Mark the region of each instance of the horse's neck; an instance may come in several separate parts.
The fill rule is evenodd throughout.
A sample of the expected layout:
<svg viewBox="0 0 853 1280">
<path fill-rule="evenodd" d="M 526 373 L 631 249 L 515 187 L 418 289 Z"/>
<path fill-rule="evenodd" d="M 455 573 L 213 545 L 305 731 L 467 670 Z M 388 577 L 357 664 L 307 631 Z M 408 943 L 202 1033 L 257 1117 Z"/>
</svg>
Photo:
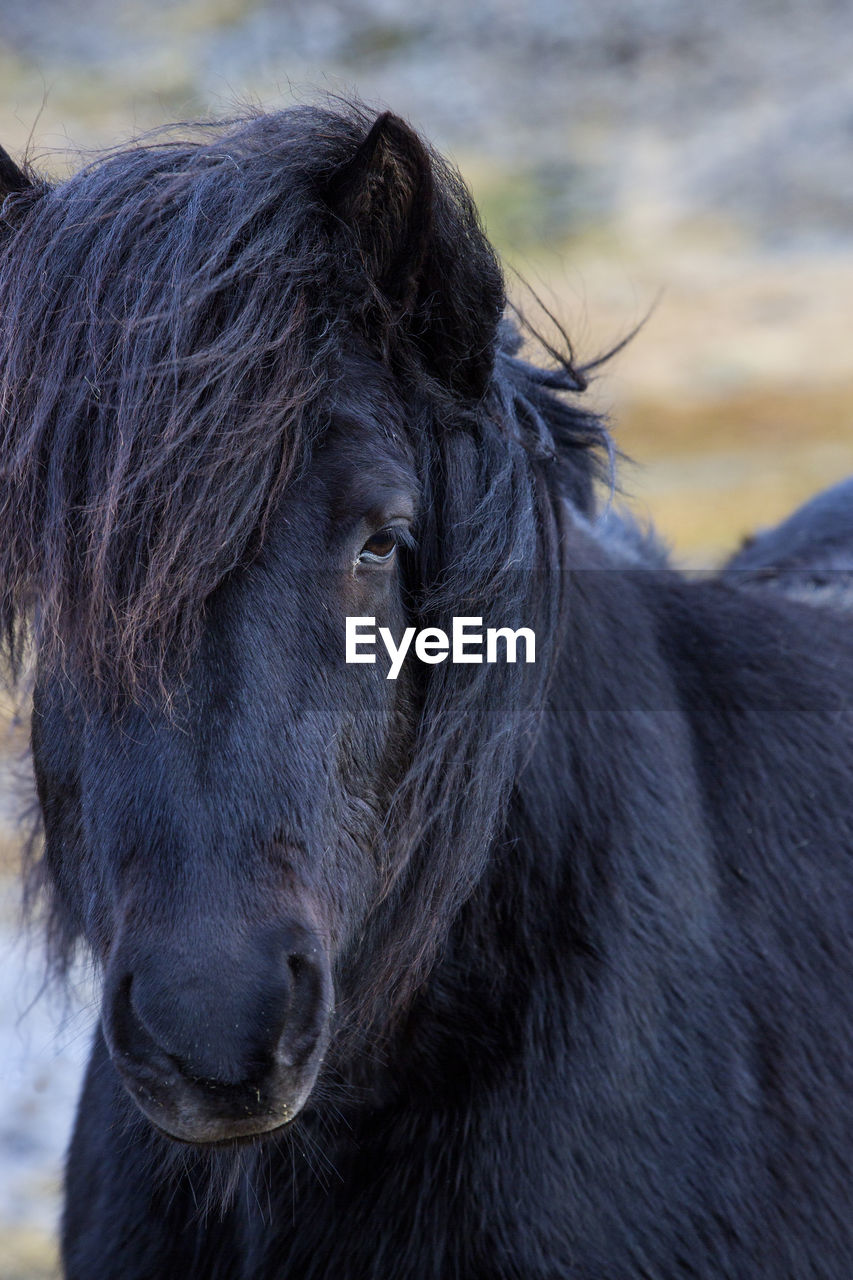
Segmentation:
<svg viewBox="0 0 853 1280">
<path fill-rule="evenodd" d="M 667 653 L 667 627 L 678 625 L 671 607 L 684 587 L 666 570 L 631 567 L 588 545 L 583 568 L 569 572 L 563 640 L 535 748 L 519 779 L 509 817 L 507 835 L 512 853 L 504 863 L 512 900 L 542 921 L 548 918 L 581 946 L 617 945 L 632 934 L 636 915 L 657 916 L 657 928 L 668 933 L 704 927 L 709 889 L 710 841 L 694 766 L 691 728 Z M 613 914 L 622 915 L 621 932 Z"/>
</svg>

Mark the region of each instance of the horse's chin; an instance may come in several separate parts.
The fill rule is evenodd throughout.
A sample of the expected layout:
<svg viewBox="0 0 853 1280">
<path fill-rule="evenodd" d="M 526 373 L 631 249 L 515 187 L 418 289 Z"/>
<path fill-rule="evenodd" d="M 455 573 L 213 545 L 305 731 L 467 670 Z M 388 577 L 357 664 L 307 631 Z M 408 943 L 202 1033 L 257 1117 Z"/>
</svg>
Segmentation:
<svg viewBox="0 0 853 1280">
<path fill-rule="evenodd" d="M 284 1096 L 266 1096 L 255 1090 L 240 1091 L 242 1096 L 231 1098 L 225 1106 L 221 1099 L 211 1098 L 187 1086 L 152 1089 L 150 1081 L 143 1085 L 121 1073 L 125 1087 L 144 1118 L 161 1134 L 172 1141 L 199 1146 L 209 1146 L 257 1141 L 288 1126 L 302 1110 L 311 1092 L 314 1081 L 313 1076 L 299 1089 Z"/>
<path fill-rule="evenodd" d="M 238 1116 L 203 1113 L 192 1107 L 170 1108 L 148 1102 L 144 1104 L 136 1097 L 137 1105 L 144 1116 L 158 1132 L 172 1141 L 199 1146 L 232 1145 L 236 1143 L 250 1143 L 283 1129 L 299 1114 L 304 1103 L 281 1103 L 276 1109 L 260 1111 L 254 1114 Z"/>
</svg>

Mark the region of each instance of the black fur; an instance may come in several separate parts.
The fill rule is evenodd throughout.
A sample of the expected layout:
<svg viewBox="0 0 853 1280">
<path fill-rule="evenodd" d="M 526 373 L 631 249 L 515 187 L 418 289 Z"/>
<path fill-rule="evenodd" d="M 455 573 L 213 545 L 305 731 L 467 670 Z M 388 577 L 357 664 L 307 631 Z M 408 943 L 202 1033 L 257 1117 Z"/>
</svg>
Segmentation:
<svg viewBox="0 0 853 1280">
<path fill-rule="evenodd" d="M 501 276 L 462 186 L 401 121 L 348 109 L 263 116 L 183 142 L 114 153 L 55 189 L 38 184 L 8 199 L 0 262 L 1 562 L 9 656 L 30 636 L 38 653 L 32 742 L 46 835 L 42 875 L 59 960 L 82 938 L 103 968 L 105 1000 L 68 1161 L 63 1253 L 69 1280 L 711 1280 L 847 1280 L 853 1241 L 853 633 L 841 613 L 742 586 L 738 570 L 693 582 L 668 569 L 654 542 L 595 512 L 595 479 L 606 473 L 607 435 L 573 397 L 583 378 L 571 364 L 545 372 L 519 358 L 514 332 L 500 325 Z M 396 632 L 468 615 L 537 631 L 536 666 L 407 666 L 399 681 L 342 660 L 345 615 L 372 615 Z M 280 1049 L 311 1014 L 311 1060 L 284 1073 Z M 390 522 L 398 535 L 397 565 L 359 558 Z M 304 986 L 306 969 L 333 981 L 334 1007 Z M 269 1117 L 298 1098 L 299 1115 L 279 1128 Z M 267 1132 L 244 1134 L 237 1100 Z"/>
<path fill-rule="evenodd" d="M 853 480 L 849 479 L 814 497 L 780 525 L 750 538 L 725 567 L 726 578 L 742 586 L 768 588 L 818 605 L 850 609 L 853 605 Z"/>
</svg>

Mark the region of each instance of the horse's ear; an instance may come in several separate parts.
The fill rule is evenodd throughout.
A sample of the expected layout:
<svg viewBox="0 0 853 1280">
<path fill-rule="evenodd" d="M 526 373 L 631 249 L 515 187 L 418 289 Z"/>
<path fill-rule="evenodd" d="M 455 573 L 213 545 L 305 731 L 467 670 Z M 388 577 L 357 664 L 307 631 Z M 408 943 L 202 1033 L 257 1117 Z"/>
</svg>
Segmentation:
<svg viewBox="0 0 853 1280">
<path fill-rule="evenodd" d="M 497 260 L 481 229 L 471 198 L 458 175 L 431 155 L 416 133 L 399 117 L 387 112 L 379 116 L 352 156 L 327 177 L 323 195 L 331 211 L 354 232 L 370 280 L 396 322 L 407 316 L 405 328 L 431 372 L 458 394 L 477 399 L 482 395 L 491 375 L 498 322 L 504 306 L 503 278 Z"/>
<path fill-rule="evenodd" d="M 23 171 L 15 163 L 4 149 L 0 145 L 0 201 L 9 195 L 18 193 L 31 187 L 32 183 Z"/>
<path fill-rule="evenodd" d="M 15 163 L 4 149 L 0 146 L 0 242 L 10 234 L 17 224 L 21 210 L 13 207 L 18 204 L 14 197 L 39 190 L 24 171 Z M 25 202 L 29 205 L 29 195 Z"/>
<path fill-rule="evenodd" d="M 323 192 L 330 208 L 355 234 L 372 282 L 394 309 L 410 309 L 417 295 L 419 278 L 428 248 L 432 221 L 433 183 L 430 157 L 415 132 L 398 117 L 389 112 L 380 115 L 352 157 L 332 173 Z"/>
</svg>

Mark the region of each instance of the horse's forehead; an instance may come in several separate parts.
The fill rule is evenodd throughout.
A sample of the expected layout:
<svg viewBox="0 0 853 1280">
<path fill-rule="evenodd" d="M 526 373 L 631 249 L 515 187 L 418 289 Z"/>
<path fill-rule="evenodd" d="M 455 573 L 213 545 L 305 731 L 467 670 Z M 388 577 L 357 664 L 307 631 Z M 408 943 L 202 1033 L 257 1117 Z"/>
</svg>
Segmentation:
<svg viewBox="0 0 853 1280">
<path fill-rule="evenodd" d="M 341 412 L 336 413 L 324 438 L 313 454 L 308 474 L 309 481 L 319 480 L 333 508 L 368 510 L 373 504 L 386 505 L 396 498 L 404 507 L 398 514 L 413 516 L 419 487 L 413 448 L 390 406 L 383 420 L 381 403 L 375 416 L 366 419 Z"/>
</svg>

